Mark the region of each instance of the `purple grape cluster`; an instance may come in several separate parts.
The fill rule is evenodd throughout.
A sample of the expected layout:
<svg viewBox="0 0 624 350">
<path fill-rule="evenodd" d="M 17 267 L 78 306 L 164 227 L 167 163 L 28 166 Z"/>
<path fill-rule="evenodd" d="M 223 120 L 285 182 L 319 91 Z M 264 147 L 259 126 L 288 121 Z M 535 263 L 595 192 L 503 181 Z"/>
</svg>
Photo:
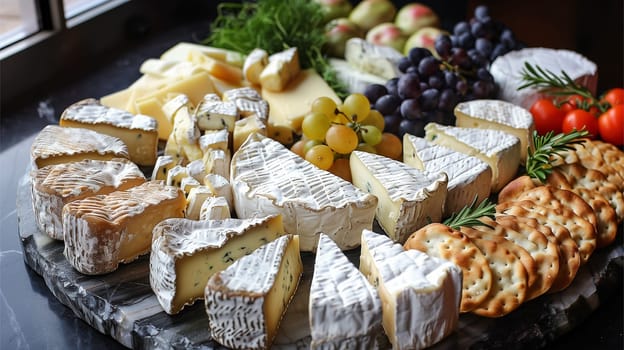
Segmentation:
<svg viewBox="0 0 624 350">
<path fill-rule="evenodd" d="M 469 22 L 459 22 L 455 27 L 452 35 L 440 35 L 435 42 L 436 57 L 426 48 L 414 48 L 398 63 L 398 69 L 402 74 L 398 77 L 387 81 L 385 85 L 377 84 L 368 85 L 364 92 L 372 107 L 385 116 L 385 130 L 401 137 L 406 133 L 424 137 L 424 126 L 431 121 L 445 125 L 453 125 L 455 121 L 453 110 L 457 103 L 475 99 L 494 98 L 497 93 L 497 86 L 488 69 L 490 62 L 497 57 L 510 51 L 521 47 L 509 29 L 502 24 L 491 19 L 486 6 L 479 6 L 475 9 L 474 16 Z"/>
</svg>

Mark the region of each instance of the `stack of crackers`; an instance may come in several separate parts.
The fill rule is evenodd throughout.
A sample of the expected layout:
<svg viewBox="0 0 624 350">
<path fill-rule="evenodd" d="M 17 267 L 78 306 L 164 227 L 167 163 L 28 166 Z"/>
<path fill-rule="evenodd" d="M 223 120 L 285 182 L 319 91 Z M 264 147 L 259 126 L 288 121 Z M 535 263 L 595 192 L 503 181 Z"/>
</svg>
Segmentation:
<svg viewBox="0 0 624 350">
<path fill-rule="evenodd" d="M 599 141 L 587 140 L 553 159 L 554 169 L 544 185 L 526 176 L 522 176 L 509 183 L 499 194 L 495 218 L 484 217 L 480 219 L 483 225 L 453 229 L 445 225 L 436 223 L 426 226 L 411 235 L 405 244 L 405 249 L 417 249 L 431 255 L 447 259 L 458 265 L 463 270 L 463 287 L 460 311 L 473 313 L 487 317 L 501 317 L 516 309 L 524 302 L 546 293 L 558 292 L 568 287 L 575 277 L 578 270 L 590 257 L 595 250 L 608 245 L 614 241 L 624 216 L 624 153 L 613 145 Z"/>
</svg>

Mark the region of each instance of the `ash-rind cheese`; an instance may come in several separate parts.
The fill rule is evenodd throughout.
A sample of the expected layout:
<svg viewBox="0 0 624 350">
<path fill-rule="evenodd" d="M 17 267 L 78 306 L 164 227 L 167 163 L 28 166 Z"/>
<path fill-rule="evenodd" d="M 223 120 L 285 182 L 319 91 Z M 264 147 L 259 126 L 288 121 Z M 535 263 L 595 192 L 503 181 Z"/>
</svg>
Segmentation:
<svg viewBox="0 0 624 350">
<path fill-rule="evenodd" d="M 576 52 L 567 50 L 544 48 L 526 48 L 521 50 L 513 51 L 499 57 L 491 64 L 490 71 L 499 87 L 499 98 L 527 109 L 542 95 L 537 88 L 531 87 L 518 91 L 518 87 L 523 85 L 522 71 L 526 62 L 549 71 L 558 76 L 564 71 L 577 83 L 586 87 L 595 95 L 597 85 L 598 73 L 596 64 Z"/>
<path fill-rule="evenodd" d="M 314 251 L 318 241 L 318 236 L 322 232 L 328 235 L 344 250 L 355 248 L 360 244 L 359 236 L 363 228 L 371 229 L 378 198 L 359 189 L 348 182 L 326 171 L 322 170 L 290 151 L 278 142 L 253 133 L 233 156 L 231 166 L 231 182 L 234 199 L 234 207 L 238 217 L 245 218 L 259 215 L 283 214 L 285 232 L 300 235 L 300 244 L 302 251 Z"/>
<path fill-rule="evenodd" d="M 123 110 L 108 107 L 102 105 L 95 99 L 85 99 L 70 106 L 64 111 L 60 118 L 59 124 L 64 127 L 79 127 L 88 129 L 121 139 L 127 146 L 129 150 L 129 155 L 131 160 L 141 166 L 152 166 L 156 163 L 158 142 L 158 127 L 155 119 L 144 115 L 135 115 Z"/>
<path fill-rule="evenodd" d="M 42 129 L 35 138 L 31 147 L 31 158 L 33 169 L 41 168 L 48 165 L 80 161 L 85 159 L 104 160 L 109 160 L 115 158 L 129 158 L 128 148 L 124 142 L 118 138 L 102 134 L 91 130 L 80 128 L 66 128 L 54 125 L 48 125 Z"/>
<path fill-rule="evenodd" d="M 205 290 L 205 303 L 211 337 L 222 345 L 234 349 L 266 349 L 270 348 L 279 328 L 281 320 L 296 291 L 303 269 L 300 253 L 298 235 L 285 235 L 256 249 L 253 253 L 243 257 L 226 269 L 213 275 L 208 281 Z"/>
<path fill-rule="evenodd" d="M 445 172 L 448 177 L 447 195 L 443 217 L 447 217 L 471 204 L 476 196 L 479 203 L 490 196 L 490 187 L 492 180 L 492 170 L 486 163 L 477 158 L 433 143 L 422 138 L 405 133 L 403 140 L 403 162 L 408 165 L 420 170 L 432 173 L 439 172 Z"/>
<path fill-rule="evenodd" d="M 109 194 L 89 197 L 66 204 L 63 209 L 64 255 L 73 267 L 83 274 L 94 275 L 109 273 L 117 269 L 119 263 L 127 263 L 150 251 L 152 240 L 152 230 L 156 224 L 167 218 L 182 217 L 186 202 L 183 194 L 179 188 L 164 185 L 163 181 L 150 181 L 124 191 L 116 191 Z"/>
<path fill-rule="evenodd" d="M 328 236 L 321 234 L 319 240 L 310 291 L 309 306 L 309 315 L 311 335 L 311 349 L 338 349 L 342 348 L 355 349 L 379 349 L 389 345 L 382 326 L 382 308 L 378 293 L 365 277 L 348 259 L 334 242 Z"/>
<path fill-rule="evenodd" d="M 31 172 L 32 184 L 32 200 L 36 223 L 40 231 L 44 232 L 54 239 L 63 240 L 62 211 L 64 205 L 70 202 L 91 196 L 110 193 L 117 190 L 124 190 L 142 184 L 147 180 L 141 171 L 135 164 L 124 158 L 119 158 L 108 161 L 92 160 L 88 159 L 84 161 L 49 165 Z"/>
<path fill-rule="evenodd" d="M 272 241 L 284 234 L 281 216 L 268 216 L 263 218 L 212 220 L 199 221 L 186 219 L 171 219 L 165 220 L 154 227 L 150 259 L 150 284 L 164 310 L 169 314 L 176 314 L 184 307 L 203 297 L 206 283 L 213 274 L 226 268 L 238 259 L 250 253 L 262 245 Z"/>
<path fill-rule="evenodd" d="M 383 156 L 361 151 L 352 151 L 350 158 L 350 166 L 352 173 L 353 184 L 361 190 L 372 194 L 378 198 L 376 218 L 380 225 L 392 240 L 401 243 L 405 242 L 409 235 L 431 221 L 436 222 L 441 221 L 446 199 L 448 178 L 445 173 L 432 173 L 424 172 L 400 162 Z"/>
<path fill-rule="evenodd" d="M 376 286 L 382 302 L 383 314 L 383 327 L 394 349 L 422 349 L 434 345 L 452 333 L 458 327 L 459 310 L 462 286 L 462 273 L 459 267 L 446 260 L 435 258 L 416 250 L 405 250 L 399 245 L 394 243 L 387 237 L 365 229 L 362 233 L 362 247 L 360 261 L 360 269 L 372 284 Z"/>
</svg>

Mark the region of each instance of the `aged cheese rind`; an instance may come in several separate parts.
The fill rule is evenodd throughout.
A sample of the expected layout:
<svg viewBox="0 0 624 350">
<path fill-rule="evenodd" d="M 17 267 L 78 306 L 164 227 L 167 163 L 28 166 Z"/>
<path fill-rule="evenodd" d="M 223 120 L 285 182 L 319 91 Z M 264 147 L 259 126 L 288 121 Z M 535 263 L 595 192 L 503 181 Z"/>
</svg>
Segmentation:
<svg viewBox="0 0 624 350">
<path fill-rule="evenodd" d="M 66 128 L 54 125 L 48 125 L 42 129 L 36 137 L 31 147 L 31 158 L 33 169 L 40 168 L 47 165 L 65 163 L 84 160 L 84 159 L 107 160 L 114 158 L 129 158 L 128 148 L 124 142 L 118 138 L 96 132 L 91 130 L 80 128 Z"/>
<path fill-rule="evenodd" d="M 447 217 L 460 210 L 464 207 L 471 204 L 476 196 L 479 203 L 490 195 L 490 187 L 492 180 L 492 170 L 487 164 L 478 158 L 461 153 L 410 134 L 405 134 L 403 140 L 403 163 L 418 169 L 432 173 L 443 172 L 447 174 L 448 178 L 447 195 L 443 217 Z"/>
<path fill-rule="evenodd" d="M 283 316 L 297 288 L 303 269 L 299 248 L 298 235 L 286 235 L 262 246 L 250 254 L 238 260 L 228 268 L 212 276 L 206 285 L 205 294 L 205 303 L 211 337 L 224 346 L 235 349 L 266 349 L 271 347 Z"/>
<path fill-rule="evenodd" d="M 86 160 L 75 162 L 50 165 L 31 172 L 32 184 L 32 200 L 36 223 L 40 231 L 44 232 L 54 239 L 63 240 L 62 211 L 64 205 L 70 202 L 91 196 L 110 193 L 117 190 L 124 190 L 142 184 L 147 180 L 139 168 L 127 159 L 119 158 L 110 161 Z"/>
<path fill-rule="evenodd" d="M 388 344 L 382 326 L 382 312 L 381 303 L 377 291 L 347 258 L 340 249 L 328 236 L 321 234 L 319 240 L 310 291 L 309 306 L 309 316 L 312 340 L 310 345 L 311 349 L 337 349 L 341 348 L 360 349 L 382 348 Z"/>
<path fill-rule="evenodd" d="M 371 229 L 378 198 L 362 191 L 348 182 L 330 173 L 320 169 L 290 151 L 278 142 L 253 133 L 233 156 L 231 166 L 231 182 L 234 199 L 234 207 L 239 218 L 252 217 L 261 213 L 265 215 L 274 214 L 283 214 L 286 233 L 300 234 L 300 246 L 303 251 L 315 251 L 320 231 L 327 234 L 344 250 L 359 247 L 359 238 L 362 228 Z"/>
<path fill-rule="evenodd" d="M 447 183 L 448 179 L 446 173 L 429 173 L 418 170 L 403 163 L 383 156 L 361 151 L 352 151 L 350 158 L 350 166 L 352 173 L 353 184 L 363 191 L 371 193 L 379 199 L 376 211 L 376 219 L 391 239 L 403 244 L 410 234 L 432 221 L 437 222 L 441 220 L 447 193 Z"/>
<path fill-rule="evenodd" d="M 264 244 L 274 240 L 284 234 L 281 218 L 277 216 L 268 216 L 263 218 L 241 219 L 209 220 L 200 221 L 185 219 L 171 219 L 165 220 L 154 227 L 150 258 L 150 284 L 160 304 L 168 314 L 176 314 L 186 305 L 190 305 L 196 300 L 204 297 L 204 289 L 208 280 L 213 274 L 226 268 L 236 260 Z"/>
<path fill-rule="evenodd" d="M 458 326 L 459 311 L 462 283 L 462 272 L 456 265 L 446 260 L 435 258 L 416 250 L 405 250 L 399 245 L 394 243 L 387 237 L 365 229 L 362 233 L 362 247 L 360 261 L 360 269 L 372 284 L 376 286 L 382 302 L 383 314 L 383 326 L 394 349 L 421 349 L 432 346 L 453 332 Z"/>
<path fill-rule="evenodd" d="M 165 185 L 160 181 L 150 181 L 124 191 L 117 191 L 109 194 L 89 197 L 66 204 L 63 209 L 63 227 L 65 246 L 64 255 L 73 267 L 83 274 L 94 275 L 107 273 L 116 270 L 119 263 L 127 263 L 150 251 L 153 227 L 164 219 L 174 217 L 183 217 L 185 198 L 180 189 Z"/>
</svg>

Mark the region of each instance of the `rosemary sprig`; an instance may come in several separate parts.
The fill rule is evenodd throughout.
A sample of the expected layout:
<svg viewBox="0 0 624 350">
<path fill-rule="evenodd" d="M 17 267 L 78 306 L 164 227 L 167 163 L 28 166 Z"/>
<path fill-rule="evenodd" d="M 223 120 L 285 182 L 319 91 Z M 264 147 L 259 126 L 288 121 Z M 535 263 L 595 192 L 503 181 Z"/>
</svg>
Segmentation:
<svg viewBox="0 0 624 350">
<path fill-rule="evenodd" d="M 561 156 L 561 152 L 572 149 L 574 144 L 579 144 L 583 142 L 582 138 L 587 136 L 588 132 L 584 130 L 579 131 L 575 130 L 569 133 L 560 133 L 555 135 L 553 131 L 551 131 L 542 136 L 538 135 L 537 131 L 534 131 L 532 136 L 533 144 L 533 150 L 529 146 L 526 164 L 526 172 L 530 177 L 538 180 L 543 183 L 546 179 L 553 171 L 553 167 L 550 162 L 553 155 L 557 155 Z"/>
<path fill-rule="evenodd" d="M 492 203 L 486 198 L 475 208 L 478 196 L 475 196 L 471 204 L 462 208 L 459 212 L 455 213 L 442 223 L 458 231 L 461 226 L 471 227 L 474 226 L 481 226 L 492 227 L 480 221 L 479 219 L 485 216 L 494 219 L 495 215 L 495 208 L 496 204 Z"/>
</svg>

